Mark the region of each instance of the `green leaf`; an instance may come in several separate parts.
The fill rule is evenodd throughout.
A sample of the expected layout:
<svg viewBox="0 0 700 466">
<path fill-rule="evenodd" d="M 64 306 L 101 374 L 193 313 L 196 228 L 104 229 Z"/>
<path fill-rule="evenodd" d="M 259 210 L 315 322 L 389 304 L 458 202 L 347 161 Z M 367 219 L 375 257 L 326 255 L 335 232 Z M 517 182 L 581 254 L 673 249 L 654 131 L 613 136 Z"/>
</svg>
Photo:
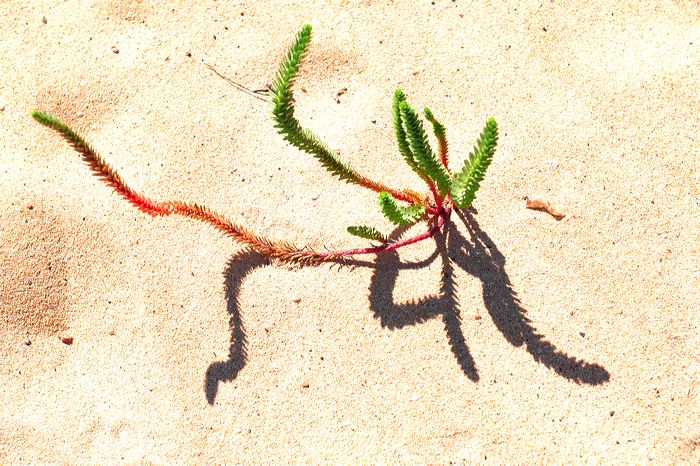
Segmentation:
<svg viewBox="0 0 700 466">
<path fill-rule="evenodd" d="M 379 203 L 382 211 L 387 218 L 393 223 L 402 226 L 407 226 L 412 224 L 419 220 L 425 213 L 425 205 L 418 204 L 407 206 L 399 206 L 395 198 L 390 194 L 386 192 L 381 192 L 379 196 Z"/>
<path fill-rule="evenodd" d="M 92 152 L 85 140 L 84 140 L 67 125 L 59 119 L 47 113 L 35 110 L 30 114 L 35 120 L 43 125 L 56 131 L 74 147 L 78 152 L 88 151 Z"/>
<path fill-rule="evenodd" d="M 425 118 L 431 123 L 433 127 L 433 131 L 438 141 L 444 140 L 446 136 L 446 131 L 444 125 L 435 119 L 432 113 L 428 107 L 424 107 L 424 112 Z"/>
<path fill-rule="evenodd" d="M 406 162 L 421 178 L 426 179 L 427 175 L 418 165 L 414 159 L 410 146 L 407 140 L 405 131 L 403 127 L 400 109 L 400 104 L 406 100 L 405 95 L 401 89 L 397 89 L 395 92 L 392 105 L 392 115 L 393 125 L 395 132 L 399 149 L 400 152 Z"/>
<path fill-rule="evenodd" d="M 358 182 L 361 178 L 359 174 L 346 164 L 335 154 L 311 131 L 302 127 L 294 115 L 294 100 L 292 88 L 300 66 L 311 38 L 311 26 L 307 24 L 299 32 L 285 59 L 280 66 L 272 86 L 273 115 L 275 126 L 284 139 L 297 148 L 312 155 L 320 162 L 323 167 L 342 180 L 352 183 Z"/>
<path fill-rule="evenodd" d="M 451 193 L 454 204 L 460 208 L 466 208 L 474 201 L 476 192 L 479 188 L 480 183 L 484 178 L 485 172 L 492 160 L 494 155 L 498 139 L 498 131 L 497 124 L 494 118 L 489 118 L 473 150 L 465 162 L 461 171 L 454 176 Z"/>
<path fill-rule="evenodd" d="M 346 229 L 349 233 L 355 236 L 371 240 L 376 240 L 384 243 L 388 241 L 386 237 L 380 232 L 373 227 L 363 226 L 350 226 Z"/>
<path fill-rule="evenodd" d="M 427 141 L 427 137 L 419 117 L 415 110 L 406 102 L 402 101 L 399 105 L 402 123 L 413 157 L 417 164 L 437 185 L 440 194 L 444 194 L 450 191 L 451 182 L 449 174 L 446 169 L 437 158 Z"/>
<path fill-rule="evenodd" d="M 448 162 L 448 146 L 446 138 L 446 131 L 444 125 L 435 119 L 432 113 L 428 107 L 424 107 L 424 114 L 426 118 L 433 126 L 433 131 L 438 143 L 438 151 L 441 163 L 449 173 Z"/>
</svg>

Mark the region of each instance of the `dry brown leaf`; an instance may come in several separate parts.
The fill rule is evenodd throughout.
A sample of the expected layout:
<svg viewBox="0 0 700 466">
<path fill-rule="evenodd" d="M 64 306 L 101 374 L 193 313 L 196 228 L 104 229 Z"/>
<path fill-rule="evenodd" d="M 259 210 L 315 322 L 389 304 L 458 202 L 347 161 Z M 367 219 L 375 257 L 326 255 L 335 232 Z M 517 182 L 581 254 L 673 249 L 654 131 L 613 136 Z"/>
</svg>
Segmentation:
<svg viewBox="0 0 700 466">
<path fill-rule="evenodd" d="M 557 220 L 562 220 L 565 216 L 565 214 L 553 208 L 549 202 L 544 200 L 536 199 L 531 199 L 526 197 L 526 208 L 536 210 L 547 212 Z"/>
</svg>

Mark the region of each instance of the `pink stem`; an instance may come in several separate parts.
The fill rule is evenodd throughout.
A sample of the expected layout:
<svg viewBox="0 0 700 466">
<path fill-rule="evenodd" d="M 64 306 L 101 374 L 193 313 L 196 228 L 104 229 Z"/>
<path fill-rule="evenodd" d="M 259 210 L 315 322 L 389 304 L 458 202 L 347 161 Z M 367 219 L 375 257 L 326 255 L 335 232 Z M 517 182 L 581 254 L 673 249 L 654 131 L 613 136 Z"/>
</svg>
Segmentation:
<svg viewBox="0 0 700 466">
<path fill-rule="evenodd" d="M 318 254 L 322 257 L 333 256 L 348 256 L 368 254 L 376 254 L 382 252 L 393 250 L 416 243 L 431 237 L 439 231 L 451 214 L 451 208 L 439 211 L 437 216 L 431 218 L 431 220 L 437 217 L 438 220 L 434 226 L 424 233 L 408 239 L 392 243 L 369 248 L 360 248 L 329 252 Z"/>
<path fill-rule="evenodd" d="M 436 189 L 435 185 L 431 182 L 429 185 L 430 189 L 432 193 L 437 206 L 438 206 L 438 210 L 441 207 L 443 199 L 441 199 Z"/>
</svg>

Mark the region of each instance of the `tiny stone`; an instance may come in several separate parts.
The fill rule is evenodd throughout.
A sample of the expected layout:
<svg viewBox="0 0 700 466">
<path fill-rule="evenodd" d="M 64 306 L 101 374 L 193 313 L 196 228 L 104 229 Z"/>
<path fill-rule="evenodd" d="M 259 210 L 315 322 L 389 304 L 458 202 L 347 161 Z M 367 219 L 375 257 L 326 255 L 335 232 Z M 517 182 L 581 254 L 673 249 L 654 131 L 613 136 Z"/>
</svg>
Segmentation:
<svg viewBox="0 0 700 466">
<path fill-rule="evenodd" d="M 482 318 L 482 316 L 480 315 L 475 315 L 474 318 L 476 320 L 481 320 Z"/>
<path fill-rule="evenodd" d="M 42 18 L 42 22 L 43 24 L 47 24 L 47 19 L 44 15 Z"/>
<path fill-rule="evenodd" d="M 113 53 L 118 54 L 119 54 L 119 50 L 116 46 L 112 46 L 111 50 L 112 50 Z"/>
<path fill-rule="evenodd" d="M 188 57 L 192 57 L 192 55 L 190 51 L 188 51 L 187 53 L 186 51 L 186 56 Z"/>
<path fill-rule="evenodd" d="M 34 208 L 34 206 L 30 204 L 30 205 L 27 206 L 28 211 L 29 210 L 33 210 Z"/>
<path fill-rule="evenodd" d="M 610 411 L 610 417 L 613 417 L 615 415 L 615 411 Z"/>
<path fill-rule="evenodd" d="M 310 386 L 310 385 L 309 381 L 305 381 L 302 383 L 302 387 L 305 388 L 309 388 Z"/>
<path fill-rule="evenodd" d="M 114 336 L 116 334 L 115 330 L 111 330 L 109 333 L 110 336 Z"/>
<path fill-rule="evenodd" d="M 579 332 L 579 333 L 581 337 L 585 337 L 587 335 L 583 332 Z"/>
<path fill-rule="evenodd" d="M 84 116 L 83 112 L 77 112 L 76 115 L 77 118 L 79 118 L 83 116 Z"/>
<path fill-rule="evenodd" d="M 292 301 L 297 304 L 301 302 L 301 298 L 295 295 L 292 297 Z"/>
<path fill-rule="evenodd" d="M 72 345 L 73 341 L 73 338 L 71 337 L 62 337 L 61 340 L 61 342 L 67 345 Z"/>
<path fill-rule="evenodd" d="M 30 346 L 32 344 L 31 340 L 27 340 L 23 343 L 27 346 Z"/>
</svg>

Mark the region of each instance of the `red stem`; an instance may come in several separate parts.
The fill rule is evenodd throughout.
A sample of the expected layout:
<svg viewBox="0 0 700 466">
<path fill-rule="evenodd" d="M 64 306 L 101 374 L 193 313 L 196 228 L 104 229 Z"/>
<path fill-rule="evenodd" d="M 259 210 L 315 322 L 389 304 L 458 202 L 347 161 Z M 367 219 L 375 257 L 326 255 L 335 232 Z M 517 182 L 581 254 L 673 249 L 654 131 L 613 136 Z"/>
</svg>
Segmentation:
<svg viewBox="0 0 700 466">
<path fill-rule="evenodd" d="M 419 242 L 433 236 L 439 231 L 451 214 L 451 208 L 440 210 L 436 216 L 431 218 L 430 220 L 437 218 L 436 224 L 424 233 L 411 238 L 393 243 L 389 243 L 374 247 L 368 248 L 360 248 L 329 252 L 318 254 L 322 257 L 331 256 L 348 256 L 368 254 L 375 254 L 388 251 L 393 250 Z"/>
</svg>

